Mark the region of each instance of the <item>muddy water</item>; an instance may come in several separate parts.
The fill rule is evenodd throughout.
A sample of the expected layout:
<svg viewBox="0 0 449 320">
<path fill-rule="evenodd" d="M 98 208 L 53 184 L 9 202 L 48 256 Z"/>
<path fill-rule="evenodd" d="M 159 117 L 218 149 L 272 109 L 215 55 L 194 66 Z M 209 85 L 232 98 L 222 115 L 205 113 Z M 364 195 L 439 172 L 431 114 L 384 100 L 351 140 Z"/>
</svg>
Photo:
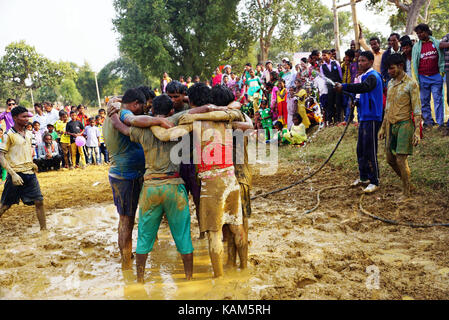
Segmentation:
<svg viewBox="0 0 449 320">
<path fill-rule="evenodd" d="M 12 233 L 9 241 L 0 250 L 0 299 L 187 299 L 250 299 L 253 289 L 247 281 L 250 277 L 251 270 L 225 269 L 226 277 L 222 279 L 213 279 L 208 252 L 207 240 L 197 240 L 197 228 L 192 219 L 192 235 L 194 242 L 194 278 L 191 282 L 185 280 L 182 261 L 173 241 L 167 224 L 163 221 L 159 233 L 159 239 L 148 259 L 145 276 L 146 284 L 136 285 L 135 270 L 125 273 L 121 272 L 117 241 L 118 216 L 113 205 L 100 206 L 77 209 L 69 209 L 53 212 L 47 216 L 47 224 L 51 229 L 44 233 L 39 232 L 38 227 L 34 226 L 23 232 Z M 133 248 L 135 248 L 137 233 L 137 224 L 133 236 Z"/>
</svg>

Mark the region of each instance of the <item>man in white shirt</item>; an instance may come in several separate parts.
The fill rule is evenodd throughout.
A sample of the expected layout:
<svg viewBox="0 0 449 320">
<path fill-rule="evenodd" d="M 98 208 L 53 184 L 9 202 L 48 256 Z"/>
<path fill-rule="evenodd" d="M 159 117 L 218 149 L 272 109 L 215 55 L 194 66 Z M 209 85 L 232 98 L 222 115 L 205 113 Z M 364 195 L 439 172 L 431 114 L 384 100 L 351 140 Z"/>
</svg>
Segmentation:
<svg viewBox="0 0 449 320">
<path fill-rule="evenodd" d="M 58 110 L 54 109 L 52 103 L 48 102 L 44 102 L 43 104 L 44 106 L 45 112 L 44 114 L 46 118 L 46 125 L 49 124 L 50 124 L 54 125 L 59 119 L 59 114 Z"/>
<path fill-rule="evenodd" d="M 295 86 L 294 82 L 296 78 L 296 72 L 292 70 L 292 65 L 290 61 L 286 61 L 285 64 L 285 70 L 284 74 L 282 78 L 285 80 L 286 88 L 294 87 Z"/>
<path fill-rule="evenodd" d="M 389 48 L 382 53 L 381 66 L 381 74 L 383 81 L 384 79 L 385 84 L 387 84 L 391 78 L 390 77 L 388 73 L 387 61 L 390 55 L 397 53 L 401 53 L 400 42 L 399 44 L 400 35 L 397 33 L 393 33 L 389 36 L 388 40 L 388 44 Z"/>
<path fill-rule="evenodd" d="M 33 117 L 31 122 L 34 123 L 35 121 L 39 122 L 41 128 L 46 128 L 47 126 L 47 116 L 44 114 L 43 109 L 41 104 L 37 103 L 35 103 L 34 106 L 35 114 Z"/>
</svg>

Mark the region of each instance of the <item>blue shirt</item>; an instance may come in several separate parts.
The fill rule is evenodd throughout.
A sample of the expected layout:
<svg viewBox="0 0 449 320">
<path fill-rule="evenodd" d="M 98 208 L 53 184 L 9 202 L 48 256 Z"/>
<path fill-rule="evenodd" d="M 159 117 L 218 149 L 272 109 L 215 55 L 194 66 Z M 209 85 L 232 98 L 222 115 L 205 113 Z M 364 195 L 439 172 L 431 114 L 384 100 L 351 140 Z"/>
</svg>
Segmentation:
<svg viewBox="0 0 449 320">
<path fill-rule="evenodd" d="M 126 136 L 122 134 L 114 128 L 108 117 L 105 120 L 103 127 L 103 132 L 105 143 L 111 157 L 111 166 L 109 172 L 109 174 L 116 177 L 120 177 L 124 179 L 135 179 L 144 175 L 145 169 L 145 157 L 143 149 L 139 143 L 131 142 L 130 137 Z M 127 115 L 132 115 L 131 111 L 122 109 L 120 112 L 120 120 L 123 122 Z"/>
</svg>

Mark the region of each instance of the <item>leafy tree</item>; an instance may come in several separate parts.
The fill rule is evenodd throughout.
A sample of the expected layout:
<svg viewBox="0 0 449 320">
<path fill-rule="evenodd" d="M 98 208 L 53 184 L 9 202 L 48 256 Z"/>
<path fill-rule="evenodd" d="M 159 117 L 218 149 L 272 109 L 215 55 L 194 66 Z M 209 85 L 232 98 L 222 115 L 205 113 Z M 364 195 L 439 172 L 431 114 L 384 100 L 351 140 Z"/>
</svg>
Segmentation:
<svg viewBox="0 0 449 320">
<path fill-rule="evenodd" d="M 316 6 L 319 2 L 315 0 L 310 1 L 302 0 L 297 1 L 291 0 L 245 0 L 245 5 L 249 12 L 244 17 L 250 21 L 260 45 L 260 60 L 265 61 L 269 55 L 270 49 L 274 43 L 278 43 L 279 46 L 286 47 L 291 51 L 295 51 L 296 40 L 299 36 L 296 32 L 301 25 L 302 21 L 314 16 L 318 14 Z"/>
<path fill-rule="evenodd" d="M 302 36 L 299 43 L 300 51 L 308 52 L 317 49 L 330 49 L 335 46 L 334 33 L 334 23 L 333 25 L 334 17 L 330 9 L 320 3 L 321 13 L 319 16 L 313 17 L 311 25 L 307 31 Z M 339 11 L 338 14 L 340 37 L 342 38 L 350 33 L 351 29 L 350 21 L 351 17 L 351 13 L 346 11 Z"/>
<path fill-rule="evenodd" d="M 232 44 L 236 47 L 242 48 L 246 45 L 240 36 L 236 38 L 235 25 L 238 21 L 237 8 L 238 0 L 145 0 L 114 0 L 114 5 L 117 15 L 113 22 L 116 30 L 120 35 L 120 50 L 138 64 L 144 74 L 148 77 L 152 75 L 160 77 L 166 70 L 173 78 L 177 78 L 181 75 L 200 75 L 203 79 L 210 74 L 216 66 L 224 62 L 225 53 L 229 51 L 228 44 Z"/>
<path fill-rule="evenodd" d="M 95 80 L 95 75 L 90 66 L 86 61 L 83 66 L 79 67 L 77 75 L 76 86 L 78 90 L 82 97 L 82 103 L 88 105 L 95 105 L 98 103 Z"/>
<path fill-rule="evenodd" d="M 137 64 L 125 57 L 122 57 L 107 64 L 98 74 L 98 79 L 100 94 L 102 96 L 114 95 L 127 90 L 127 89 L 136 87 L 144 84 L 148 86 L 148 80 L 145 78 Z"/>
<path fill-rule="evenodd" d="M 449 1 L 445 0 L 432 0 L 429 10 L 428 19 L 428 23 L 433 33 L 433 36 L 440 39 L 449 32 L 448 28 L 449 14 Z"/>
<path fill-rule="evenodd" d="M 45 86 L 41 87 L 36 91 L 36 92 L 34 96 L 35 97 L 35 101 L 50 101 L 52 102 L 57 101 L 58 97 L 58 93 L 56 92 L 55 87 Z"/>
<path fill-rule="evenodd" d="M 405 34 L 411 34 L 414 28 L 419 22 L 423 22 L 427 21 L 428 17 L 428 11 L 430 4 L 431 0 L 368 0 L 367 7 L 378 11 L 391 10 L 392 6 L 396 6 L 396 13 L 390 20 L 390 24 L 393 26 L 399 26 L 398 22 L 401 22 L 401 24 L 405 25 Z"/>
<path fill-rule="evenodd" d="M 59 100 L 66 104 L 76 105 L 81 104 L 83 99 L 76 86 L 75 82 L 71 79 L 63 79 L 61 84 L 58 88 L 59 98 Z"/>
<path fill-rule="evenodd" d="M 419 18 L 417 22 L 423 22 L 428 24 L 436 38 L 441 39 L 448 31 L 447 27 L 447 23 L 449 20 L 449 2 L 446 0 L 431 0 L 430 2 L 426 3 L 421 10 L 421 18 Z M 390 17 L 389 22 L 393 29 L 398 30 L 404 29 L 406 25 L 407 21 L 407 13 L 404 11 L 399 11 Z"/>
<path fill-rule="evenodd" d="M 19 101 L 26 93 L 28 89 L 36 90 L 43 86 L 57 86 L 66 75 L 74 76 L 67 67 L 66 63 L 56 63 L 46 58 L 37 52 L 34 47 L 26 44 L 24 41 L 10 43 L 5 49 L 5 55 L 1 58 L 0 71 L 3 79 L 2 90 L 3 92 L 7 91 L 9 95 L 13 96 Z"/>
</svg>

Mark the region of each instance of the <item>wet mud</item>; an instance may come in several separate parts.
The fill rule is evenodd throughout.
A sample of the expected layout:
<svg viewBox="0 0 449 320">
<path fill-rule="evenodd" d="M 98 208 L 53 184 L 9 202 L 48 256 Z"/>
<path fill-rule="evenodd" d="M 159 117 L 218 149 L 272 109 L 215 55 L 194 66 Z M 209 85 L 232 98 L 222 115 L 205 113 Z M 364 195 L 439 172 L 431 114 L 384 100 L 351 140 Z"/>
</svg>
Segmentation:
<svg viewBox="0 0 449 320">
<path fill-rule="evenodd" d="M 163 221 L 159 233 L 159 238 L 148 258 L 144 286 L 135 282 L 135 271 L 122 273 L 117 242 L 118 219 L 107 179 L 107 167 L 88 168 L 84 171 L 67 171 L 58 173 L 56 182 L 52 172 L 38 175 L 46 202 L 48 231 L 41 234 L 33 207 L 14 206 L 0 220 L 0 299 L 235 299 L 449 299 L 449 228 L 411 228 L 386 224 L 360 214 L 358 208 L 361 189 L 341 188 L 326 190 L 321 195 L 321 203 L 317 210 L 309 214 L 303 212 L 314 207 L 318 190 L 333 185 L 349 184 L 357 177 L 341 173 L 328 166 L 306 183 L 266 198 L 259 198 L 252 203 L 252 215 L 249 221 L 249 261 L 247 270 L 225 267 L 225 276 L 221 279 L 213 279 L 206 239 L 198 240 L 199 230 L 191 200 L 192 232 L 194 250 L 194 273 L 192 281 L 186 281 L 181 258 L 172 239 L 167 223 Z M 401 192 L 399 180 L 396 185 L 384 186 L 377 193 L 365 197 L 364 208 L 376 215 L 405 222 L 428 223 L 449 221 L 449 199 L 439 194 L 413 194 L 414 199 L 405 203 L 397 202 Z M 287 185 L 300 179 L 313 169 L 301 162 L 281 164 L 276 176 L 260 176 L 255 167 L 251 193 L 255 195 Z M 137 230 L 136 224 L 133 237 L 133 248 L 135 249 Z"/>
</svg>

